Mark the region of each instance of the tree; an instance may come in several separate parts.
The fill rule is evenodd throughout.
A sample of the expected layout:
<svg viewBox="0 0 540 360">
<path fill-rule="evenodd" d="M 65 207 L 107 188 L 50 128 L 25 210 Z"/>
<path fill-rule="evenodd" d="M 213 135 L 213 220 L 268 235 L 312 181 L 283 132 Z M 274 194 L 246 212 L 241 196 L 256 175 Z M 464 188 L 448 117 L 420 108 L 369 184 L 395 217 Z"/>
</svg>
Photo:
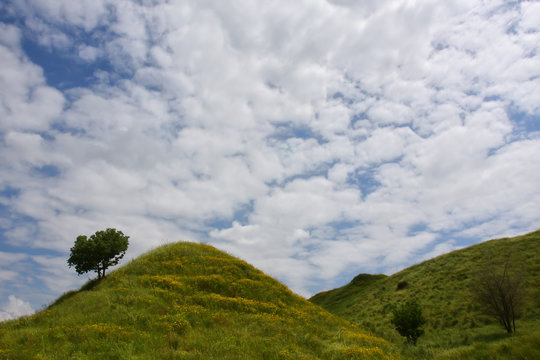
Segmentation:
<svg viewBox="0 0 540 360">
<path fill-rule="evenodd" d="M 68 266 L 73 267 L 74 265 L 76 271 L 79 275 L 91 271 L 96 271 L 99 279 L 105 276 L 106 269 L 117 264 L 123 257 L 129 245 L 129 236 L 125 236 L 122 232 L 112 228 L 109 228 L 103 231 L 98 231 L 89 237 L 82 235 L 78 236 L 73 247 L 71 249 L 71 255 L 68 260 Z"/>
<path fill-rule="evenodd" d="M 496 318 L 509 334 L 515 333 L 515 321 L 518 316 L 520 307 L 523 301 L 524 293 L 522 286 L 522 271 L 512 271 L 509 262 L 509 257 L 508 255 L 502 264 L 496 264 L 492 257 L 487 260 L 480 271 L 477 273 L 476 278 L 472 284 L 473 299 L 480 305 L 485 313 Z"/>
<path fill-rule="evenodd" d="M 405 337 L 408 343 L 416 344 L 417 340 L 424 332 L 421 328 L 425 323 L 426 321 L 422 313 L 421 307 L 416 300 L 411 299 L 392 310 L 393 316 L 391 321 L 400 335 Z"/>
</svg>

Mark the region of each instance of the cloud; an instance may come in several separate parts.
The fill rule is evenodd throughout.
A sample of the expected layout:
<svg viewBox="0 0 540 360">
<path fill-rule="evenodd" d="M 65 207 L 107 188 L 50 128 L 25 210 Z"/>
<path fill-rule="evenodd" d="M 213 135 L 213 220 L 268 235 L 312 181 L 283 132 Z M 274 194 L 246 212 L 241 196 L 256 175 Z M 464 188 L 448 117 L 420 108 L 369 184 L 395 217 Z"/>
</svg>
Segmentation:
<svg viewBox="0 0 540 360">
<path fill-rule="evenodd" d="M 521 11 L 522 16 L 519 27 L 524 31 L 528 33 L 532 33 L 540 31 L 540 26 L 538 21 L 540 18 L 540 4 L 533 2 L 529 2 L 522 4 Z"/>
<path fill-rule="evenodd" d="M 97 48 L 92 46 L 88 46 L 84 45 L 86 46 L 81 46 L 79 49 L 79 55 L 84 61 L 91 62 L 95 61 L 98 57 L 102 56 L 102 55 L 101 51 Z"/>
<path fill-rule="evenodd" d="M 8 1 L 6 8 L 7 11 L 13 13 L 21 13 L 25 15 L 27 21 L 43 20 L 52 25 L 68 24 L 68 25 L 80 27 L 86 31 L 90 31 L 104 21 L 104 17 L 108 16 L 106 8 L 110 2 L 103 0 L 92 1 L 84 0 L 76 3 L 64 0 L 58 1 L 44 0 L 46 1 L 28 0 L 23 0 L 14 2 Z"/>
<path fill-rule="evenodd" d="M 12 280 L 18 276 L 17 272 L 8 270 L 1 270 L 0 273 L 0 281 L 4 282 L 5 281 Z"/>
<path fill-rule="evenodd" d="M 231 2 L 191 2 L 26 1 L 1 5 L 13 22 L 1 25 L 0 116 L 0 209 L 3 218 L 0 245 L 29 257 L 17 261 L 17 270 L 1 270 L 10 290 L 16 279 L 26 278 L 21 295 L 38 281 L 44 283 L 42 300 L 84 280 L 68 274 L 64 258 L 77 235 L 115 226 L 131 236 L 128 257 L 133 257 L 161 243 L 183 239 L 210 242 L 262 268 L 305 295 L 333 286 L 360 271 L 390 272 L 445 251 L 502 234 L 510 235 L 536 228 L 540 212 L 537 190 L 539 170 L 535 155 L 539 150 L 538 125 L 540 76 L 538 5 L 527 1 L 515 5 L 498 2 L 369 1 Z M 50 62 L 31 55 L 35 49 L 67 65 L 62 84 L 78 84 L 55 89 Z M 22 265 L 31 263 L 47 270 L 49 281 Z M 84 78 L 77 78 L 70 68 L 84 69 Z"/>
<path fill-rule="evenodd" d="M 26 302 L 10 294 L 8 303 L 4 304 L 2 308 L 0 308 L 0 321 L 4 321 L 17 318 L 18 317 L 32 314 L 34 311 L 28 302 Z"/>
<path fill-rule="evenodd" d="M 11 130 L 34 131 L 46 130 L 51 121 L 62 112 L 64 98 L 60 92 L 45 85 L 45 80 L 41 69 L 26 58 L 15 43 L 20 37 L 19 30 L 12 26 L 2 24 L 1 28 L 4 34 L 0 43 L 0 58 L 3 65 L 0 71 L 0 76 L 2 80 L 2 89 L 0 93 L 2 104 L 0 108 L 0 115 L 3 120 L 0 126 L 1 131 Z"/>
</svg>

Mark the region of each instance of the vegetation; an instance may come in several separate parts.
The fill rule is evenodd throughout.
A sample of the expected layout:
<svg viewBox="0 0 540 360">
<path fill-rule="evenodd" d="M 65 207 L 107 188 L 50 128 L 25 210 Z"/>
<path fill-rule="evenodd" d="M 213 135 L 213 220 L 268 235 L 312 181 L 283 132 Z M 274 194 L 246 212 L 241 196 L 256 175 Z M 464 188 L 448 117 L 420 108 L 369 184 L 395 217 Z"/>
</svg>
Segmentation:
<svg viewBox="0 0 540 360">
<path fill-rule="evenodd" d="M 66 293 L 46 309 L 32 316 L 0 324 L 0 359 L 281 359 L 391 359 L 400 358 L 397 347 L 387 341 L 364 332 L 357 327 L 296 295 L 283 285 L 244 262 L 206 245 L 187 243 L 175 243 L 158 248 L 112 272 L 107 277 L 89 282 L 79 290 Z"/>
<path fill-rule="evenodd" d="M 421 308 L 418 302 L 412 299 L 410 299 L 399 306 L 393 309 L 391 322 L 400 335 L 406 338 L 407 342 L 411 344 L 416 345 L 418 339 L 424 332 L 421 328 L 427 320 L 423 316 Z"/>
<path fill-rule="evenodd" d="M 112 266 L 117 265 L 124 255 L 129 245 L 129 237 L 124 235 L 121 231 L 117 231 L 111 228 L 109 228 L 104 231 L 98 231 L 89 238 L 84 235 L 78 236 L 73 247 L 71 249 L 71 254 L 68 260 L 68 264 L 70 267 L 74 266 L 77 273 L 82 274 L 91 271 L 96 271 L 99 279 L 105 276 L 106 269 Z"/>
<path fill-rule="evenodd" d="M 315 295 L 310 302 L 294 294 L 283 285 L 244 262 L 206 245 L 187 243 L 170 244 L 154 250 L 109 274 L 87 283 L 80 290 L 66 293 L 46 309 L 32 316 L 0 323 L 0 359 L 263 359 L 540 359 L 540 230 L 520 237 L 493 240 L 447 254 L 411 267 L 391 276 L 360 274 L 344 287 Z M 485 265 L 485 254 L 493 254 L 489 264 L 505 264 L 500 273 L 517 293 L 522 317 L 511 319 L 514 334 L 508 336 L 495 317 L 486 315 L 486 307 L 474 295 L 486 275 L 498 273 Z M 409 336 L 399 320 L 401 314 L 410 314 L 409 328 L 417 332 Z M 410 340 L 400 348 L 392 344 L 401 342 L 400 333 Z M 426 322 L 421 326 L 423 322 L 415 303 L 421 303 Z M 422 331 L 426 332 L 416 346 L 412 346 Z M 510 264 L 519 264 L 519 271 L 511 271 Z M 333 315 L 314 304 L 319 304 L 342 318 Z"/>
<path fill-rule="evenodd" d="M 424 327 L 425 333 L 416 347 L 404 346 L 401 352 L 407 357 L 421 359 L 540 359 L 540 275 L 540 230 L 523 236 L 488 241 L 435 258 L 411 267 L 391 276 L 361 274 L 346 286 L 318 294 L 309 300 L 367 330 L 392 342 L 400 343 L 400 337 L 391 322 L 393 308 L 398 304 L 414 298 L 422 303 L 422 309 L 427 321 Z M 478 274 L 485 268 L 485 254 L 493 254 L 493 261 L 500 263 L 519 264 L 520 286 L 524 293 L 521 304 L 521 317 L 516 320 L 517 333 L 509 337 L 493 316 L 486 315 L 485 306 L 479 303 L 471 290 Z"/>
<path fill-rule="evenodd" d="M 524 293 L 521 285 L 523 276 L 522 272 L 513 270 L 507 259 L 505 259 L 503 264 L 497 264 L 490 258 L 479 272 L 476 278 L 472 283 L 472 292 L 479 304 L 487 314 L 494 316 L 505 329 L 509 333 L 515 333 L 516 329 L 515 322 L 524 298 Z"/>
</svg>

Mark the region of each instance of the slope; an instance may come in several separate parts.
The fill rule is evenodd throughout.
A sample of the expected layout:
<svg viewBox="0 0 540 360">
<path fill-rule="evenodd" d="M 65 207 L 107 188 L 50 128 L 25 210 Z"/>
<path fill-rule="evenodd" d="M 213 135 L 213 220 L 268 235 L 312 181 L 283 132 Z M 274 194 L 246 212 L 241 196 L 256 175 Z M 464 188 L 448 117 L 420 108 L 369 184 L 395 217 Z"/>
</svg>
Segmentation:
<svg viewBox="0 0 540 360">
<path fill-rule="evenodd" d="M 428 321 L 425 327 L 426 334 L 419 339 L 424 348 L 414 355 L 418 358 L 422 357 L 420 353 L 426 353 L 425 358 L 437 356 L 444 358 L 500 358 L 540 358 L 540 345 L 537 340 L 540 336 L 540 230 L 523 236 L 488 241 L 443 255 L 408 268 L 391 276 L 361 274 L 346 286 L 318 294 L 309 300 L 322 306 L 331 312 L 342 317 L 391 341 L 400 342 L 399 336 L 390 324 L 391 310 L 395 305 L 413 297 L 418 300 Z M 517 336 L 509 339 L 496 320 L 484 314 L 483 309 L 473 300 L 471 288 L 476 273 L 482 269 L 489 256 L 496 262 L 506 262 L 523 275 L 523 286 L 525 293 L 521 316 L 517 323 Z M 496 353 L 498 357 L 491 357 L 492 353 Z"/>
<path fill-rule="evenodd" d="M 390 359 L 395 358 L 395 347 L 386 341 L 369 335 L 346 321 L 336 317 L 319 307 L 294 294 L 283 285 L 244 262 L 217 250 L 210 246 L 191 243 L 174 243 L 157 248 L 113 272 L 99 282 L 90 282 L 80 290 L 66 293 L 48 308 L 32 316 L 0 324 L 0 359 L 289 359 Z"/>
</svg>

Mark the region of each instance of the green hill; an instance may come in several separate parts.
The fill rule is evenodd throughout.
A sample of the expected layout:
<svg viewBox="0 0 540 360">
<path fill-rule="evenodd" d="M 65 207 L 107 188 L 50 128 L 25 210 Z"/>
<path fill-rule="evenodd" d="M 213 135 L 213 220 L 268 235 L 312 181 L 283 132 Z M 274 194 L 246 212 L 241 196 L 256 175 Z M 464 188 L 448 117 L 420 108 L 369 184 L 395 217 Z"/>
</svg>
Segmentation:
<svg viewBox="0 0 540 360">
<path fill-rule="evenodd" d="M 360 274 L 346 286 L 315 295 L 310 301 L 386 339 L 397 343 L 403 341 L 390 323 L 392 307 L 410 298 L 418 299 L 427 320 L 425 328 L 426 333 L 420 338 L 418 347 L 405 349 L 405 353 L 415 358 L 474 359 L 540 359 L 540 230 L 520 237 L 492 240 L 446 254 L 413 266 L 391 276 Z M 521 316 L 516 323 L 516 335 L 510 337 L 494 318 L 485 315 L 480 305 L 474 301 L 471 288 L 476 275 L 485 265 L 488 255 L 496 262 L 507 262 L 511 267 L 522 274 L 525 293 Z"/>
<path fill-rule="evenodd" d="M 370 335 L 344 320 L 294 294 L 283 285 L 244 262 L 217 250 L 211 246 L 189 243 L 176 243 L 157 248 L 113 272 L 100 281 L 89 282 L 79 290 L 67 293 L 46 309 L 32 316 L 0 324 L 0 359 L 392 359 L 399 358 L 396 347 L 385 340 Z"/>
</svg>

